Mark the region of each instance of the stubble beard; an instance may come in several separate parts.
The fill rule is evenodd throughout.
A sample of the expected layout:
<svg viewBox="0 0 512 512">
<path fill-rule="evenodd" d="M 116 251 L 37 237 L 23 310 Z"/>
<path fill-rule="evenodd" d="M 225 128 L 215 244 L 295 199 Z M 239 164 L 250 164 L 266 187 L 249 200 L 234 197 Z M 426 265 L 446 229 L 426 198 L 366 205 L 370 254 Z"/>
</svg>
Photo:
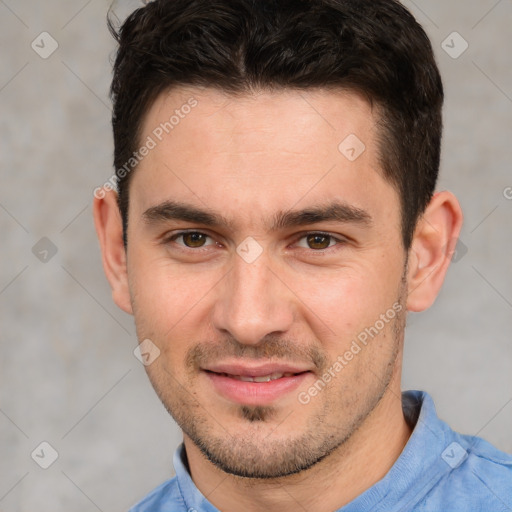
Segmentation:
<svg viewBox="0 0 512 512">
<path fill-rule="evenodd" d="M 167 410 L 182 430 L 208 460 L 225 473 L 239 477 L 254 479 L 277 479 L 289 476 L 308 470 L 340 448 L 350 439 L 375 409 L 389 388 L 401 351 L 405 326 L 405 295 L 403 281 L 397 302 L 402 305 L 402 309 L 393 320 L 390 330 L 392 347 L 388 357 L 377 373 L 369 373 L 375 385 L 369 390 L 363 387 L 359 392 L 352 389 L 357 383 L 349 382 L 339 387 L 339 393 L 326 395 L 324 406 L 316 415 L 308 418 L 302 432 L 297 435 L 280 438 L 277 434 L 280 424 L 288 426 L 293 423 L 293 410 L 285 419 L 278 420 L 280 412 L 275 406 L 261 406 L 233 405 L 237 419 L 243 422 L 244 432 L 237 430 L 231 432 L 222 425 L 222 420 L 215 418 L 215 411 L 207 411 L 208 405 L 203 405 L 165 370 L 148 371 L 148 375 L 155 390 Z M 371 343 L 362 350 L 373 350 Z M 345 413 L 341 417 L 334 412 L 340 410 Z M 325 390 L 320 394 L 329 392 Z"/>
</svg>

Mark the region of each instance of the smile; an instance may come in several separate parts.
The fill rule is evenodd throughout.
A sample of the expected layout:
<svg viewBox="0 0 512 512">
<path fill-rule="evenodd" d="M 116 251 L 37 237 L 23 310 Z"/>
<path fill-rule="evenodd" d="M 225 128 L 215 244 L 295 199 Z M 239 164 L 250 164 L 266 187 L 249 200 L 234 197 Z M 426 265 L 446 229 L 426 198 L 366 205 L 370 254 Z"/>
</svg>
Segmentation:
<svg viewBox="0 0 512 512">
<path fill-rule="evenodd" d="M 279 379 L 283 377 L 291 377 L 296 374 L 290 373 L 273 373 L 268 375 L 260 376 L 233 375 L 222 373 L 221 375 L 227 377 L 246 382 L 259 382 L 257 383 L 267 382 Z"/>
<path fill-rule="evenodd" d="M 293 372 L 289 371 L 270 371 L 261 369 L 257 370 L 233 370 L 233 373 L 224 371 L 203 370 L 202 374 L 207 377 L 214 392 L 217 396 L 232 403 L 247 405 L 269 405 L 285 398 L 293 392 L 308 378 L 314 376 L 310 370 Z"/>
</svg>

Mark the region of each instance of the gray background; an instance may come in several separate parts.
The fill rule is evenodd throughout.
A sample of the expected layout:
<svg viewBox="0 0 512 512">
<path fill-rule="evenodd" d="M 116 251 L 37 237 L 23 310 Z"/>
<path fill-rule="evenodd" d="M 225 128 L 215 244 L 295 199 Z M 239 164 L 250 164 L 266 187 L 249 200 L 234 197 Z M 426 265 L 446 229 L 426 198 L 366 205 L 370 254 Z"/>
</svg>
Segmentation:
<svg viewBox="0 0 512 512">
<path fill-rule="evenodd" d="M 114 44 L 104 26 L 109 0 L 67 1 L 0 0 L 1 69 L 0 74 L 0 160 L 1 177 L 0 200 L 0 512 L 123 511 L 156 485 L 172 475 L 172 453 L 181 436 L 150 387 L 143 367 L 133 355 L 136 339 L 132 318 L 115 308 L 104 276 L 91 214 L 93 190 L 110 176 L 112 150 L 108 93 Z M 404 1 L 431 35 L 446 86 L 444 155 L 440 188 L 449 188 L 459 197 L 466 215 L 458 256 L 438 301 L 427 313 L 409 316 L 403 387 L 428 390 L 435 399 L 440 416 L 461 432 L 481 435 L 505 451 L 512 452 L 512 316 L 511 227 L 512 197 L 512 92 L 512 2 L 508 0 L 420 0 Z M 57 450 L 59 457 L 47 471 L 40 468 L 30 455 L 45 440 Z M 42 59 L 30 46 L 43 31 L 48 31 L 60 46 L 48 59 Z M 444 51 L 458 52 L 462 47 L 455 30 L 470 44 L 466 52 L 454 59 Z M 46 236 L 58 250 L 54 256 L 48 241 L 39 242 Z"/>
</svg>

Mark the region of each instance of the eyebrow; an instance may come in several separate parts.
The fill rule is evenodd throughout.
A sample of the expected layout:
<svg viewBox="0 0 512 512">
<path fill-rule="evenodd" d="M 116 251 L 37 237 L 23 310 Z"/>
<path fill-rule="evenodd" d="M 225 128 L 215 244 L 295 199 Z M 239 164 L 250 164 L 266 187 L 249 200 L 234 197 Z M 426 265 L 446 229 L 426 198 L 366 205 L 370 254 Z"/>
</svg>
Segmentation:
<svg viewBox="0 0 512 512">
<path fill-rule="evenodd" d="M 267 222 L 270 226 L 270 231 L 275 231 L 317 223 L 331 221 L 342 223 L 353 223 L 365 226 L 370 226 L 373 220 L 370 214 L 364 210 L 338 201 L 334 201 L 324 205 L 309 207 L 301 210 L 281 211 L 274 215 L 271 222 Z M 223 227 L 234 230 L 234 223 L 221 214 L 176 201 L 167 201 L 149 208 L 142 215 L 144 221 L 148 225 L 177 220 L 199 224 L 211 227 Z"/>
</svg>

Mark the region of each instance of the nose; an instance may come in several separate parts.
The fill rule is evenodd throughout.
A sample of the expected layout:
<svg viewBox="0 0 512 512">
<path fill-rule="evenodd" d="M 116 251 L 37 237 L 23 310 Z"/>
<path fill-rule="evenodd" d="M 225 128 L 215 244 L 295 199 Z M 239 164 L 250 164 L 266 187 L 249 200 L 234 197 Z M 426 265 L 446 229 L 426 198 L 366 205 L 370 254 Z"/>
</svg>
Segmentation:
<svg viewBox="0 0 512 512">
<path fill-rule="evenodd" d="M 269 265 L 269 259 L 262 254 L 255 262 L 248 263 L 237 255 L 234 256 L 233 268 L 219 284 L 212 320 L 214 327 L 224 334 L 229 334 L 242 344 L 251 345 L 256 345 L 266 336 L 286 333 L 291 327 L 294 317 L 293 294 L 279 277 L 278 272 L 271 269 Z"/>
</svg>

